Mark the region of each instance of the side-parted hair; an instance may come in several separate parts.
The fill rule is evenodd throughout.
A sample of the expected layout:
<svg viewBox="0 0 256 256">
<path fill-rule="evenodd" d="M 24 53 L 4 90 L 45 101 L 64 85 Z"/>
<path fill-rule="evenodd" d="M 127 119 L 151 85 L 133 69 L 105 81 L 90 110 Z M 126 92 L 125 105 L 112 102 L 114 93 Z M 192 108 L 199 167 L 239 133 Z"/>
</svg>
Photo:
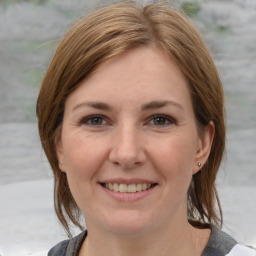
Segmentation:
<svg viewBox="0 0 256 256">
<path fill-rule="evenodd" d="M 70 222 L 83 229 L 79 221 L 80 211 L 70 191 L 66 174 L 60 170 L 56 150 L 56 142 L 60 135 L 66 99 L 79 85 L 83 81 L 116 56 L 138 47 L 157 47 L 175 61 L 189 82 L 192 102 L 198 129 L 201 133 L 211 120 L 215 126 L 215 134 L 210 154 L 208 160 L 200 171 L 194 175 L 188 193 L 188 220 L 195 225 L 204 227 L 207 223 L 222 226 L 222 213 L 215 183 L 216 177 L 225 149 L 225 127 L 223 91 L 222 84 L 213 60 L 199 34 L 182 12 L 164 3 L 154 3 L 144 6 L 131 2 L 113 4 L 97 10 L 78 21 L 63 38 L 58 47 L 43 80 L 37 103 L 37 112 L 39 132 L 43 148 L 54 173 L 54 198 L 56 214 L 70 237 Z"/>
</svg>

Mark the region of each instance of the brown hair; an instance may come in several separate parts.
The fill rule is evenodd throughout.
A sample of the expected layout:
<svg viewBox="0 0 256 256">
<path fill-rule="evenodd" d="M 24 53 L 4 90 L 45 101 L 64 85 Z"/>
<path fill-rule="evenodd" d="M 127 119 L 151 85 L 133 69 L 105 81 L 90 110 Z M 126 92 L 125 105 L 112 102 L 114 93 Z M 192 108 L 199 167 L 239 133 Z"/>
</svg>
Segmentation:
<svg viewBox="0 0 256 256">
<path fill-rule="evenodd" d="M 56 139 L 60 134 L 66 98 L 76 89 L 80 82 L 98 70 L 99 67 L 117 55 L 140 46 L 157 47 L 163 51 L 175 61 L 189 81 L 192 101 L 197 122 L 199 128 L 206 127 L 211 120 L 215 124 L 215 135 L 208 160 L 201 171 L 194 175 L 188 193 L 188 217 L 191 222 L 196 221 L 201 226 L 210 223 L 218 226 L 222 225 L 222 214 L 215 183 L 216 175 L 221 162 L 225 146 L 225 128 L 222 84 L 213 61 L 202 39 L 184 15 L 174 8 L 162 3 L 150 4 L 143 6 L 130 2 L 131 3 L 117 3 L 97 10 L 77 22 L 65 36 L 59 45 L 43 80 L 37 103 L 38 124 L 41 142 L 54 174 L 54 192 L 55 210 L 60 221 L 70 236 L 69 221 L 82 228 L 79 222 L 80 211 L 70 192 L 66 175 L 59 167 L 56 151 Z M 217 200 L 218 209 L 214 208 Z"/>
</svg>

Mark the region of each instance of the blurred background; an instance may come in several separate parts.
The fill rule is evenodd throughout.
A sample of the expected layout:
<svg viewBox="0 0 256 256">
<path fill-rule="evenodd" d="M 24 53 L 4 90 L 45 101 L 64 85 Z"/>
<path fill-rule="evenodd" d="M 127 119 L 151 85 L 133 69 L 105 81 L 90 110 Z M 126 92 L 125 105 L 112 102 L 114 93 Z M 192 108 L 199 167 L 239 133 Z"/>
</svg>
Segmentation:
<svg viewBox="0 0 256 256">
<path fill-rule="evenodd" d="M 49 248 L 66 237 L 54 214 L 53 203 L 53 181 L 51 172 L 41 147 L 37 130 L 37 120 L 35 114 L 35 104 L 41 81 L 59 40 L 78 18 L 101 4 L 105 4 L 112 1 L 68 0 L 0 0 L 0 256 L 46 255 Z M 224 86 L 226 100 L 227 118 L 227 153 L 218 177 L 218 186 L 224 214 L 224 230 L 236 238 L 239 242 L 256 246 L 256 88 L 256 0 L 177 0 L 172 3 L 184 9 L 205 40 L 219 70 Z M 74 228 L 74 234 L 79 232 Z"/>
</svg>

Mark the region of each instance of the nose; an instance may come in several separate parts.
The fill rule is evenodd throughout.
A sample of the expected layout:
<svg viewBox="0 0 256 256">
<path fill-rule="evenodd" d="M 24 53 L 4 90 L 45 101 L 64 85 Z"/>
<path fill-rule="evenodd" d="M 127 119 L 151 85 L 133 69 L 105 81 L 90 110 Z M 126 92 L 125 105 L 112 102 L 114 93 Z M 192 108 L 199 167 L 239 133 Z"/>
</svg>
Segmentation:
<svg viewBox="0 0 256 256">
<path fill-rule="evenodd" d="M 139 129 L 131 126 L 124 125 L 121 127 L 117 128 L 115 133 L 113 135 L 113 139 L 112 143 L 111 151 L 109 155 L 109 159 L 113 164 L 118 165 L 124 169 L 131 169 L 141 165 L 145 162 L 146 158 L 144 147 L 145 145 L 143 141 L 143 137 L 140 133 Z"/>
</svg>

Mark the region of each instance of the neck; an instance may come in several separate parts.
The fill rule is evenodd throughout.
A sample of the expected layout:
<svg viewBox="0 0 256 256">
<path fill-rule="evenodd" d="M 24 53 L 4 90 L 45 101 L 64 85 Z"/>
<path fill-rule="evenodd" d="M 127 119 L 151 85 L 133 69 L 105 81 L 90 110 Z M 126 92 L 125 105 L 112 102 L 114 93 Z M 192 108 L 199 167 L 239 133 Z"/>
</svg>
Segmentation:
<svg viewBox="0 0 256 256">
<path fill-rule="evenodd" d="M 134 234 L 119 235 L 106 232 L 97 232 L 97 230 L 88 228 L 88 236 L 83 245 L 79 256 L 98 256 L 102 255 L 117 256 L 140 256 L 144 255 L 151 256 L 159 255 L 164 256 L 170 255 L 177 256 L 185 256 L 189 255 L 194 256 L 200 256 L 210 236 L 210 230 L 202 230 L 194 228 L 187 221 L 183 226 L 177 225 L 172 225 L 161 230 L 157 229 L 143 234 L 139 234 L 135 231 Z"/>
</svg>

